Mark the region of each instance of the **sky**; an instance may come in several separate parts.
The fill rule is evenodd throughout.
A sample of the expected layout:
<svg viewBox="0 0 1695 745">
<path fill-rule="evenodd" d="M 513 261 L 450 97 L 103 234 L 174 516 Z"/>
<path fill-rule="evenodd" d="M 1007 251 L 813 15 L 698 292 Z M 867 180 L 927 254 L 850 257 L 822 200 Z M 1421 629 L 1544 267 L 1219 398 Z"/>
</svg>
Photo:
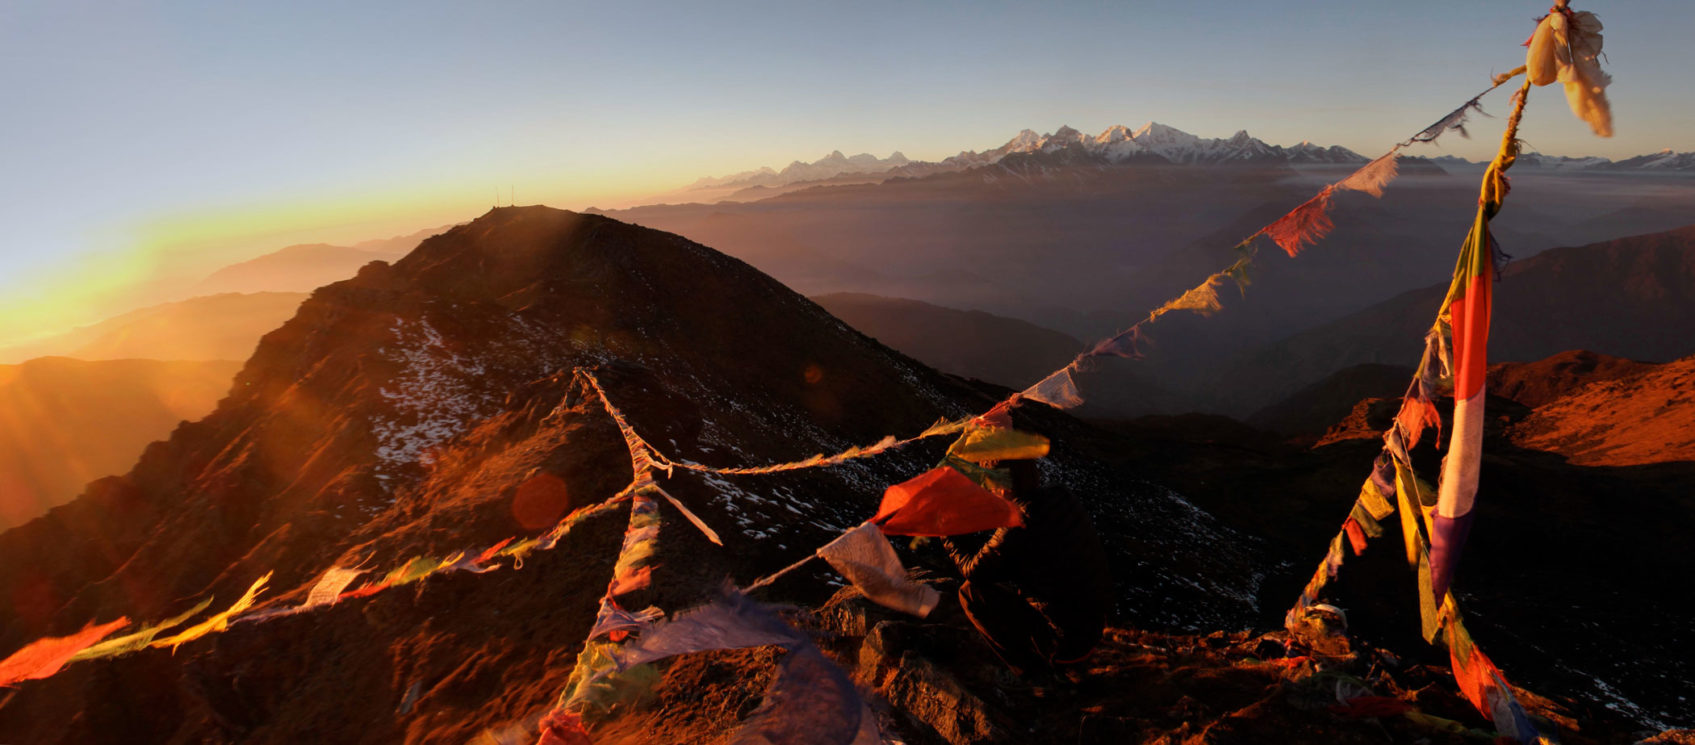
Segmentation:
<svg viewBox="0 0 1695 745">
<path fill-rule="evenodd" d="M 1523 60 L 1521 44 L 1546 6 L 1513 0 L 1394 3 L 1365 0 L 1011 3 L 609 2 L 151 2 L 4 0 L 0 8 L 0 283 L 0 341 L 90 321 L 146 299 L 136 287 L 184 288 L 213 269 L 297 242 L 356 242 L 472 219 L 497 200 L 571 208 L 626 206 L 706 176 L 816 159 L 834 150 L 927 159 L 996 147 L 1025 127 L 1046 133 L 1066 124 L 1087 132 L 1156 120 L 1205 137 L 1227 137 L 1240 128 L 1276 145 L 1309 141 L 1375 154 L 1424 127 Z M 1533 149 L 1550 154 L 1624 157 L 1666 149 L 1695 151 L 1695 50 L 1683 39 L 1695 23 L 1695 2 L 1620 0 L 1600 6 L 1617 137 L 1598 139 L 1568 113 L 1556 88 L 1534 94 L 1522 135 Z M 1486 159 L 1495 137 L 1449 138 L 1429 153 Z M 1485 109 L 1505 111 L 1503 91 Z"/>
</svg>

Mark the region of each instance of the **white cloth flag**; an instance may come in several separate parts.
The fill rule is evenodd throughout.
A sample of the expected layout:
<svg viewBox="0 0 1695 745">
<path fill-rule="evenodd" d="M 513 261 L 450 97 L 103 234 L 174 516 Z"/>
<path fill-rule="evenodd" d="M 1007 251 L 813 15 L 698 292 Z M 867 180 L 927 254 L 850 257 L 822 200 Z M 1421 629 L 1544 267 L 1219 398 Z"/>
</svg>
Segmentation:
<svg viewBox="0 0 1695 745">
<path fill-rule="evenodd" d="M 344 568 L 337 567 L 329 570 L 309 592 L 306 602 L 302 607 L 312 607 L 333 604 L 348 585 L 364 571 L 360 569 Z"/>
<path fill-rule="evenodd" d="M 815 552 L 847 579 L 869 599 L 881 605 L 925 618 L 937 605 L 940 595 L 934 588 L 911 580 L 890 543 L 878 527 L 870 523 L 865 523 L 849 531 Z"/>
</svg>

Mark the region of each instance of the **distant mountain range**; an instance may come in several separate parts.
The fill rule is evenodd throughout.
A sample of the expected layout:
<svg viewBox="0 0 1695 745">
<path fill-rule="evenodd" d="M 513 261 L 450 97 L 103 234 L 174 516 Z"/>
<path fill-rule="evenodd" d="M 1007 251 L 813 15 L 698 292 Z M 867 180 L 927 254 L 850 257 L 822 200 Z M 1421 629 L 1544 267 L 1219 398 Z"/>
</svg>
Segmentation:
<svg viewBox="0 0 1695 745">
<path fill-rule="evenodd" d="M 1488 357 L 1494 361 L 1534 361 L 1566 350 L 1583 349 L 1632 359 L 1659 362 L 1695 354 L 1695 227 L 1580 246 L 1554 249 L 1505 265 L 1496 291 Z M 1448 286 L 1444 283 L 1406 292 L 1352 314 L 1263 347 L 1245 356 L 1228 369 L 1216 387 L 1241 398 L 1243 405 L 1263 406 L 1344 368 L 1365 363 L 1408 365 L 1416 363 L 1424 336 Z"/>
<path fill-rule="evenodd" d="M 366 241 L 349 246 L 326 244 L 308 244 L 292 245 L 252 259 L 224 267 L 211 274 L 195 288 L 197 294 L 276 292 L 308 292 L 318 287 L 350 277 L 362 266 L 372 261 L 394 261 L 415 248 L 422 239 L 446 231 L 447 225 L 395 237 Z"/>
<path fill-rule="evenodd" d="M 1026 128 L 999 147 L 979 152 L 967 150 L 938 162 L 914 161 L 897 151 L 885 159 L 864 153 L 850 157 L 836 151 L 814 162 L 795 161 L 780 171 L 767 167 L 720 177 L 702 177 L 681 192 L 740 189 L 734 197 L 761 198 L 798 185 L 820 185 L 836 182 L 920 177 L 998 164 L 1009 159 L 1066 157 L 1071 165 L 1081 158 L 1104 164 L 1169 163 L 1186 165 L 1273 164 L 1363 164 L 1370 159 L 1342 146 L 1321 146 L 1306 142 L 1287 147 L 1268 144 L 1242 130 L 1227 138 L 1204 138 L 1155 121 L 1134 129 L 1118 124 L 1092 136 L 1065 125 L 1046 135 Z M 1695 152 L 1681 153 L 1668 150 L 1618 161 L 1595 157 L 1578 158 L 1530 153 L 1521 156 L 1516 167 L 1525 169 L 1668 172 L 1695 172 Z M 1440 156 L 1430 160 L 1440 166 L 1463 168 L 1483 165 L 1453 156 Z"/>
<path fill-rule="evenodd" d="M 881 173 L 913 162 L 897 150 L 884 160 L 865 153 L 849 157 L 838 150 L 816 161 L 808 163 L 797 160 L 780 171 L 767 167 L 721 177 L 704 177 L 691 184 L 689 189 L 731 186 L 743 187 L 758 186 L 770 187 L 783 186 L 801 182 L 825 180 L 845 174 L 864 173 Z"/>
<path fill-rule="evenodd" d="M 1675 152 L 1669 148 L 1656 153 L 1641 155 L 1616 161 L 1599 156 L 1577 157 L 1547 155 L 1533 152 L 1520 154 L 1513 168 L 1571 172 L 1593 171 L 1598 172 L 1689 173 L 1695 173 L 1695 152 Z M 1432 160 L 1440 165 L 1454 167 L 1481 167 L 1486 163 L 1469 161 L 1452 156 L 1441 156 Z"/>
</svg>

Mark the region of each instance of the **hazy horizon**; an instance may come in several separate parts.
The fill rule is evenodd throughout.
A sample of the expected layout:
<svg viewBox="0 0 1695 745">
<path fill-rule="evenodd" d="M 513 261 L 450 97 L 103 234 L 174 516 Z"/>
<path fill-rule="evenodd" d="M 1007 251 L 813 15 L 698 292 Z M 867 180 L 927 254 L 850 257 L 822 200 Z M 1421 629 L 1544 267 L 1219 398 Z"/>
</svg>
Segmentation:
<svg viewBox="0 0 1695 745">
<path fill-rule="evenodd" d="M 1086 132 L 1156 120 L 1203 137 L 1227 137 L 1241 128 L 1270 143 L 1340 145 L 1371 156 L 1430 122 L 1518 63 L 1541 3 L 1367 7 L 1335 0 L 1295 9 L 1223 0 L 1178 6 L 908 5 L 767 7 L 514 3 L 477 11 L 439 1 L 384 7 L 313 4 L 255 8 L 177 3 L 147 10 L 71 2 L 9 9 L 0 31 L 8 62 L 0 73 L 20 115 L 0 124 L 11 179 L 5 193 L 7 240 L 0 250 L 0 340 L 69 327 L 147 302 L 136 289 L 188 286 L 212 269 L 296 243 L 352 243 L 470 219 L 498 200 L 572 208 L 630 206 L 706 177 L 813 160 L 834 150 L 935 161 L 965 150 L 993 149 L 1025 128 L 1047 133 L 1064 124 Z M 1523 136 L 1544 154 L 1626 157 L 1666 149 L 1695 150 L 1695 85 L 1680 74 L 1695 58 L 1677 36 L 1695 20 L 1695 6 L 1622 2 L 1602 9 L 1619 137 L 1602 141 L 1569 114 L 1556 86 L 1533 95 Z M 1452 137 L 1409 154 L 1487 158 L 1498 123 L 1480 118 L 1475 140 Z M 1504 112 L 1506 92 L 1496 92 L 1484 108 Z"/>
</svg>

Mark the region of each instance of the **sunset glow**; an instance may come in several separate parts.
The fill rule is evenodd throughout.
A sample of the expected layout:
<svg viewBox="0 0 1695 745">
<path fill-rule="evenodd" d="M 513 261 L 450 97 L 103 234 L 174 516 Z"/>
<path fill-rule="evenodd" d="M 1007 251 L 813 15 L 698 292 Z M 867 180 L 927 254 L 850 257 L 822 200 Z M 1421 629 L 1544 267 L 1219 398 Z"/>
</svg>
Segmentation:
<svg viewBox="0 0 1695 745">
<path fill-rule="evenodd" d="M 497 200 L 575 208 L 630 206 L 707 176 L 814 159 L 833 150 L 938 160 L 964 149 L 990 149 L 1026 126 L 1044 132 L 1066 123 L 1087 131 L 1156 119 L 1214 138 L 1244 127 L 1272 143 L 1316 142 L 1377 151 L 1424 115 L 1515 63 L 1497 28 L 1529 27 L 1521 8 L 1453 2 L 1381 8 L 1334 0 L 1294 9 L 1235 1 L 1140 8 L 1073 4 L 1044 9 L 967 5 L 712 9 L 683 5 L 515 3 L 482 10 L 437 1 L 390 9 L 322 3 L 272 8 L 180 5 L 151 9 L 76 2 L 12 8 L 0 29 L 1 79 L 22 115 L 0 123 L 9 177 L 0 198 L 10 237 L 0 247 L 0 340 L 31 336 L 179 294 L 208 270 L 295 242 L 356 242 L 469 219 Z M 1568 117 L 1534 116 L 1525 138 L 1544 153 L 1626 156 L 1666 149 L 1695 150 L 1689 54 L 1670 31 L 1695 24 L 1695 7 L 1621 6 L 1607 15 L 1610 58 L 1615 106 L 1634 112 L 1614 140 L 1596 141 Z M 1489 143 L 1454 140 L 1446 151 L 1481 158 Z M 1196 28 L 1186 37 L 1158 29 Z M 1561 105 L 1545 96 L 1533 108 Z"/>
</svg>

